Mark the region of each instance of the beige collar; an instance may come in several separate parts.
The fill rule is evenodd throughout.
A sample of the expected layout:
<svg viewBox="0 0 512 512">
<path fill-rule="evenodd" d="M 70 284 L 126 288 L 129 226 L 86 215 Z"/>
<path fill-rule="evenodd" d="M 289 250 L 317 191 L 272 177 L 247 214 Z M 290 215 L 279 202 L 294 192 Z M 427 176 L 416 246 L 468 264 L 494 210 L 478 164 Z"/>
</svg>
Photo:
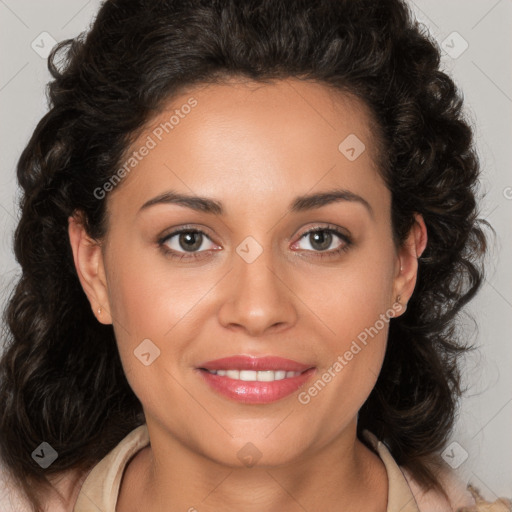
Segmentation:
<svg viewBox="0 0 512 512">
<path fill-rule="evenodd" d="M 115 512 L 122 476 L 129 461 L 137 452 L 149 444 L 149 436 L 146 423 L 132 431 L 91 470 L 81 487 L 73 512 L 89 512 L 97 510 L 103 512 Z"/>
<path fill-rule="evenodd" d="M 125 468 L 131 458 L 140 450 L 149 444 L 149 436 L 146 423 L 132 431 L 104 458 L 91 470 L 81 487 L 73 512 L 89 512 L 99 510 L 103 512 L 115 512 L 121 481 Z M 385 466 L 388 477 L 388 499 L 387 512 L 420 512 L 410 488 L 404 475 L 394 460 L 387 447 L 370 432 L 366 430 L 362 433 L 378 453 Z"/>
<path fill-rule="evenodd" d="M 364 430 L 363 434 L 378 453 L 385 466 L 388 478 L 388 497 L 387 512 L 420 512 L 414 496 L 404 475 L 392 456 L 385 444 L 379 440 L 375 435 L 368 430 Z"/>
</svg>

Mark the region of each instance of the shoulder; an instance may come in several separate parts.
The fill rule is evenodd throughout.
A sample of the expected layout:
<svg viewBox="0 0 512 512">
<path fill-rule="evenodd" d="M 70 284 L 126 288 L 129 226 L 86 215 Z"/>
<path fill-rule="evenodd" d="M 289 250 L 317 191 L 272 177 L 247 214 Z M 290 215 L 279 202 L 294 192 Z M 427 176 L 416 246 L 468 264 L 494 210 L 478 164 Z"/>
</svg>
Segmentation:
<svg viewBox="0 0 512 512">
<path fill-rule="evenodd" d="M 393 506 L 400 502 L 405 502 L 404 509 L 416 512 L 512 512 L 512 502 L 508 499 L 500 498 L 492 502 L 486 501 L 475 487 L 470 484 L 465 484 L 453 469 L 441 459 L 433 470 L 437 477 L 447 496 L 434 489 L 425 489 L 416 479 L 412 473 L 405 467 L 397 464 L 387 446 L 368 430 L 364 430 L 363 435 L 385 464 L 388 475 L 388 509 L 394 510 Z"/>
<path fill-rule="evenodd" d="M 53 488 L 43 499 L 45 512 L 74 512 L 84 510 L 90 511 L 90 501 L 86 496 L 97 496 L 98 502 L 104 507 L 100 510 L 115 510 L 110 506 L 113 499 L 114 503 L 118 488 L 125 468 L 132 455 L 148 444 L 149 440 L 146 426 L 142 425 L 132 431 L 100 461 L 87 471 L 82 471 L 75 469 L 70 469 L 48 477 Z M 33 507 L 23 491 L 14 480 L 7 469 L 0 460 L 0 512 L 33 512 Z"/>
<path fill-rule="evenodd" d="M 410 472 L 405 467 L 400 467 L 406 479 L 417 502 L 420 512 L 512 512 L 512 502 L 505 498 L 500 498 L 492 502 L 486 501 L 481 495 L 477 488 L 470 484 L 465 484 L 449 466 L 445 466 L 440 469 L 438 473 L 438 477 L 448 496 L 448 500 L 440 493 L 433 490 L 425 491 L 418 483 Z"/>
<path fill-rule="evenodd" d="M 427 511 L 457 511 L 461 508 L 474 506 L 476 503 L 474 498 L 465 485 L 457 476 L 455 472 L 447 466 L 439 468 L 436 472 L 439 481 L 448 496 L 448 501 L 445 496 L 438 491 L 433 489 L 427 490 L 419 484 L 412 474 L 407 468 L 400 466 L 400 468 L 405 477 L 418 504 L 420 512 Z"/>
<path fill-rule="evenodd" d="M 10 475 L 3 465 L 0 465 L 0 510 L 6 512 L 31 512 L 32 510 L 30 505 L 23 493 L 14 483 Z"/>
<path fill-rule="evenodd" d="M 85 472 L 71 469 L 53 477 L 50 480 L 55 490 L 55 491 L 48 499 L 47 506 L 47 510 L 53 512 L 73 512 L 76 501 L 83 483 L 88 475 L 89 471 Z"/>
<path fill-rule="evenodd" d="M 72 512 L 82 483 L 86 476 L 85 473 L 71 469 L 49 478 L 54 490 L 45 498 L 45 510 L 53 512 Z M 0 511 L 5 512 L 33 512 L 33 507 L 23 491 L 14 480 L 5 466 L 0 464 Z"/>
<path fill-rule="evenodd" d="M 52 491 L 44 497 L 44 507 L 47 512 L 73 512 L 75 503 L 81 488 L 82 484 L 87 476 L 88 471 L 73 469 L 69 469 L 49 477 L 49 481 L 53 487 Z M 14 479 L 4 464 L 0 460 L 0 512 L 33 512 L 33 506 L 23 490 Z"/>
<path fill-rule="evenodd" d="M 476 487 L 470 484 L 468 485 L 468 489 L 474 497 L 476 503 L 474 507 L 466 507 L 459 510 L 456 512 L 512 512 L 512 500 L 502 497 L 493 502 L 489 502 L 484 500 L 479 491 Z"/>
</svg>

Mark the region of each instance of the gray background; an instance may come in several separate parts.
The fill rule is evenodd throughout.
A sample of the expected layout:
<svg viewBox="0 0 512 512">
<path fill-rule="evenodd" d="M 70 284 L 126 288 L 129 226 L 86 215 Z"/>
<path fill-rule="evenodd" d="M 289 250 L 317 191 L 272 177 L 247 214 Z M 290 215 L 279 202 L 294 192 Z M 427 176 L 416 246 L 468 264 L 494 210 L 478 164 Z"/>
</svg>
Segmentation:
<svg viewBox="0 0 512 512">
<path fill-rule="evenodd" d="M 512 216 L 512 75 L 512 0 L 417 0 L 409 2 L 418 19 L 426 26 L 446 51 L 443 56 L 443 65 L 464 93 L 467 115 L 475 129 L 477 146 L 483 169 L 482 190 L 487 195 L 481 203 L 481 215 L 492 224 L 497 234 L 489 255 L 487 276 L 483 289 L 467 310 L 478 321 L 478 333 L 467 320 L 467 333 L 480 347 L 479 351 L 467 358 L 465 375 L 469 390 L 461 405 L 461 413 L 449 446 L 443 453 L 462 479 L 478 486 L 487 499 L 493 500 L 501 495 L 512 496 L 512 311 L 512 239 L 510 235 Z M 0 248 L 0 305 L 2 309 L 20 271 L 12 255 L 11 242 L 17 219 L 15 169 L 16 162 L 37 122 L 46 110 L 44 86 L 49 79 L 44 55 L 53 41 L 74 37 L 89 26 L 100 4 L 100 0 L 0 0 L 0 109 L 1 113 L 0 222 L 1 229 Z"/>
</svg>

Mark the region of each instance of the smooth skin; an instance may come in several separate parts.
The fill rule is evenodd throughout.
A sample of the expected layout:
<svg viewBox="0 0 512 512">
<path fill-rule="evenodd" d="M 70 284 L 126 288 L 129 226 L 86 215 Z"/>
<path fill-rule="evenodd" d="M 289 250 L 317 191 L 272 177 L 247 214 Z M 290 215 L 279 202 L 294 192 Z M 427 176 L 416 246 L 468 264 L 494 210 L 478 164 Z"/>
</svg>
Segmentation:
<svg viewBox="0 0 512 512">
<path fill-rule="evenodd" d="M 395 304 L 398 294 L 404 306 L 414 291 L 419 258 L 427 243 L 427 231 L 419 214 L 403 247 L 394 246 L 391 227 L 391 195 L 378 172 L 370 114 L 359 100 L 318 83 L 290 78 L 265 84 L 239 79 L 194 87 L 172 99 L 127 152 L 140 148 L 158 125 L 193 97 L 198 103 L 107 196 L 108 231 L 104 241 L 91 240 L 76 215 L 69 218 L 69 235 L 78 275 L 99 322 L 113 324 L 122 363 L 131 386 L 143 405 L 152 444 L 132 458 L 122 481 L 117 510 L 154 512 L 164 510 L 301 512 L 305 510 L 386 511 L 388 480 L 383 462 L 356 437 L 357 413 L 375 385 L 385 354 L 388 324 L 307 404 L 299 403 L 298 392 L 270 404 L 249 405 L 233 401 L 209 389 L 197 371 L 201 362 L 237 354 L 281 356 L 317 367 L 306 389 L 349 349 L 353 340 Z M 198 211 L 176 203 L 159 203 L 140 210 L 145 202 L 171 190 L 176 193 L 209 198 L 222 205 L 223 213 Z M 365 200 L 338 200 L 299 212 L 289 207 L 297 197 L 335 190 L 343 189 Z M 146 367 L 133 353 L 143 339 L 149 339 L 160 349 L 160 356 Z M 349 134 L 355 134 L 367 149 L 352 162 L 337 147 Z M 235 250 L 250 235 L 264 250 L 256 260 L 248 264 Z M 236 454 L 249 442 L 262 453 L 256 466 L 246 467 Z M 175 235 L 159 244 L 158 240 L 183 227 L 204 231 L 198 238 Z M 321 231 L 336 228 L 344 237 Z M 317 228 L 317 237 L 305 232 Z M 190 240 L 199 242 L 189 251 Z M 172 259 L 165 250 L 175 251 Z"/>
</svg>

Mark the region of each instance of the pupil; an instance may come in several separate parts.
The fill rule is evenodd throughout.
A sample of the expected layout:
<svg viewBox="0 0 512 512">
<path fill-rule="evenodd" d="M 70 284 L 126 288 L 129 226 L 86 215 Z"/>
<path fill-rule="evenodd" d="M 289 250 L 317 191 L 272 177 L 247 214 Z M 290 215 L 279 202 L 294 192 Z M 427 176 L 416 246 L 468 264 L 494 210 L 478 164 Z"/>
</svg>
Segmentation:
<svg viewBox="0 0 512 512">
<path fill-rule="evenodd" d="M 192 252 L 200 247 L 202 242 L 202 233 L 181 233 L 179 239 L 180 245 L 184 250 Z"/>
<path fill-rule="evenodd" d="M 332 240 L 332 234 L 327 232 L 316 232 L 310 234 L 310 241 L 313 247 L 319 250 L 323 250 L 327 249 L 330 245 Z"/>
</svg>

